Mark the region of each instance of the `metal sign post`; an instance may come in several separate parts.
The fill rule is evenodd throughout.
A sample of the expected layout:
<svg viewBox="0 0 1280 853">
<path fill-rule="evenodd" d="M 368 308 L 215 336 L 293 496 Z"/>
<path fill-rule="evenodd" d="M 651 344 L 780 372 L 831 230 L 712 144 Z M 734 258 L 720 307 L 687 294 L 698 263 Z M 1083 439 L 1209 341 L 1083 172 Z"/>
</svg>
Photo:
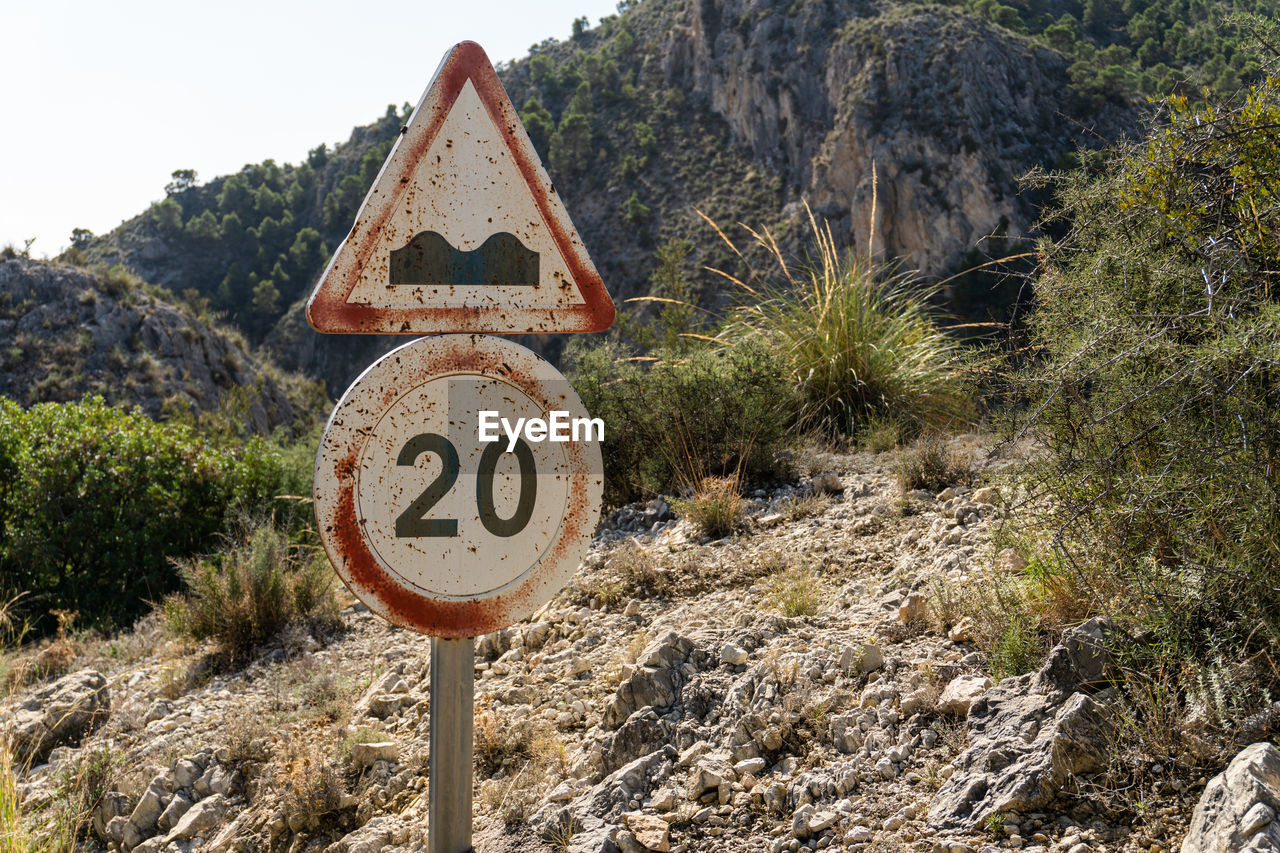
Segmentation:
<svg viewBox="0 0 1280 853">
<path fill-rule="evenodd" d="M 456 639 L 432 638 L 431 643 L 428 820 L 428 853 L 466 853 L 471 850 L 471 839 L 474 688 L 474 640 L 470 638 Z"/>
<path fill-rule="evenodd" d="M 486 55 L 476 43 L 463 42 L 449 51 L 391 152 L 306 307 L 307 320 L 318 332 L 432 334 L 385 354 L 353 383 L 333 410 L 317 456 L 314 491 L 317 530 L 335 569 L 356 596 L 384 619 L 431 636 L 428 853 L 466 853 L 471 850 L 474 639 L 531 615 L 569 581 L 585 554 L 599 517 L 604 477 L 600 447 L 581 401 L 562 375 L 538 355 L 509 341 L 480 334 L 599 332 L 613 324 L 614 306 Z M 501 419 L 505 434 L 495 436 L 484 424 Z M 572 439 L 556 432 L 572 422 Z"/>
</svg>

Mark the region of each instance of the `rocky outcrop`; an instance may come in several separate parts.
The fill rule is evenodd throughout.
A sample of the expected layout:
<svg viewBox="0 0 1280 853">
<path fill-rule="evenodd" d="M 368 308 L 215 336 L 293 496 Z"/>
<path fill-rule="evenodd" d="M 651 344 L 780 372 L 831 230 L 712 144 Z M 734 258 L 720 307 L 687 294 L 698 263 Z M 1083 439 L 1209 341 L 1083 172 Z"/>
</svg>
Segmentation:
<svg viewBox="0 0 1280 853">
<path fill-rule="evenodd" d="M 110 710 L 110 693 L 105 676 L 93 670 L 82 670 L 68 675 L 30 696 L 18 706 L 11 722 L 6 726 L 15 756 L 20 763 L 34 765 L 43 762 L 56 746 L 77 744 L 90 732 L 105 720 Z"/>
<path fill-rule="evenodd" d="M 1015 811 L 1032 811 L 1046 805 L 1072 775 L 1101 769 L 1112 735 L 1112 724 L 1102 706 L 1085 691 L 1097 691 L 1106 668 L 1105 633 L 1108 626 L 1100 619 L 1067 631 L 1039 672 L 1005 679 L 971 703 L 967 713 L 971 744 L 954 763 L 954 773 L 936 795 L 929 811 L 929 823 L 943 829 L 975 828 L 994 814 Z"/>
<path fill-rule="evenodd" d="M 783 0 L 702 0 L 688 4 L 686 26 L 673 28 L 666 44 L 664 66 L 670 83 L 705 95 L 756 161 L 781 175 L 792 201 L 803 197 L 829 222 L 838 243 L 873 250 L 929 272 L 942 272 L 986 235 L 998 232 L 1014 237 L 1027 234 L 1036 216 L 1035 199 L 1018 193 L 1017 178 L 1034 166 L 1047 166 L 1094 132 L 1111 139 L 1132 127 L 1133 112 L 1115 105 L 1085 116 L 1069 90 L 1066 58 L 958 9 L 936 6 L 910 8 L 791 3 Z"/>
<path fill-rule="evenodd" d="M 196 413 L 218 409 L 230 394 L 242 395 L 236 417 L 244 419 L 253 431 L 264 434 L 279 426 L 292 423 L 298 413 L 282 386 L 244 344 L 187 312 L 144 292 L 137 282 L 117 273 L 95 273 L 78 267 L 19 259 L 0 261 L 0 337 L 8 343 L 0 358 L 0 393 L 26 405 L 39 402 L 73 400 L 98 393 L 110 401 L 136 405 L 154 418 L 175 407 L 187 406 Z"/>
<path fill-rule="evenodd" d="M 1280 850 L 1280 821 L 1276 818 L 1280 809 L 1280 750 L 1270 743 L 1260 742 L 1243 749 L 1224 771 L 1209 782 L 1195 808 L 1190 828 L 1181 848 L 1182 853 L 1274 853 Z"/>
<path fill-rule="evenodd" d="M 243 781 L 240 772 L 226 763 L 228 754 L 216 755 L 206 751 L 180 758 L 150 781 L 130 812 L 111 817 L 99 831 L 100 836 L 124 850 L 151 853 L 164 849 L 174 842 L 186 842 L 196 839 L 213 839 L 222 827 L 223 821 L 243 790 Z"/>
<path fill-rule="evenodd" d="M 623 680 L 604 712 L 603 725 L 609 729 L 618 729 L 635 712 L 645 708 L 666 709 L 676 704 L 679 699 L 682 686 L 697 666 L 689 660 L 696 653 L 692 640 L 671 632 L 646 647 L 637 661 L 634 671 Z"/>
</svg>

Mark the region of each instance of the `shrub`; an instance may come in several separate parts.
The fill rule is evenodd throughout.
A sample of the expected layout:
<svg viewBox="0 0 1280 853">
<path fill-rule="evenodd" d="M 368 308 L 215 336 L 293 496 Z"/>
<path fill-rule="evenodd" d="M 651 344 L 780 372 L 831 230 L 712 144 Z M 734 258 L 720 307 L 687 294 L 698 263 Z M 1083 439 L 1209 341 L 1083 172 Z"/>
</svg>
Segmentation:
<svg viewBox="0 0 1280 853">
<path fill-rule="evenodd" d="M 0 400 L 0 596 L 28 590 L 30 594 L 18 603 L 26 613 L 42 614 L 52 606 L 77 611 L 84 628 L 127 623 L 144 612 L 147 599 L 156 600 L 177 586 L 178 578 L 168 560 L 207 548 L 230 517 L 243 508 L 263 509 L 275 494 L 283 472 L 278 454 L 266 443 L 255 439 L 235 446 L 206 442 L 188 426 L 156 423 L 140 413 L 107 406 L 99 397 L 76 403 L 36 405 L 25 411 L 12 401 Z M 52 630 L 52 619 L 37 615 L 37 630 Z"/>
<path fill-rule="evenodd" d="M 928 434 L 918 439 L 911 447 L 899 451 L 895 464 L 895 473 L 899 488 L 903 494 L 916 489 L 938 492 L 949 486 L 971 483 L 974 476 L 972 465 L 965 457 L 951 450 L 942 437 L 935 434 Z"/>
<path fill-rule="evenodd" d="M 788 381 L 801 399 L 800 424 L 828 434 L 856 435 L 866 423 L 890 416 L 903 428 L 945 427 L 969 416 L 969 398 L 960 368 L 959 345 L 936 325 L 928 307 L 931 292 L 892 267 L 850 254 L 842 257 L 835 246 L 829 226 L 819 226 L 810 214 L 817 259 L 793 269 L 786 261 L 769 232 L 751 232 L 756 241 L 776 262 L 777 274 L 768 276 L 753 269 L 745 281 L 720 272 L 741 289 L 744 301 L 731 314 L 719 337 L 730 344 L 753 342 L 781 355 Z M 717 227 L 717 231 L 740 257 L 744 256 Z"/>
<path fill-rule="evenodd" d="M 672 504 L 675 510 L 689 519 L 702 535 L 717 539 L 732 533 L 740 522 L 744 509 L 737 476 L 704 478 L 697 486 L 695 493 L 688 499 L 677 500 Z"/>
<path fill-rule="evenodd" d="M 753 343 L 728 349 L 704 344 L 677 356 L 661 350 L 649 361 L 636 361 L 619 344 L 607 343 L 571 350 L 571 380 L 589 413 L 604 420 L 605 502 L 616 505 L 671 489 L 691 489 L 708 476 L 723 477 L 738 472 L 746 478 L 772 475 L 776 452 L 787 442 L 791 395 L 778 356 Z"/>
<path fill-rule="evenodd" d="M 271 524 L 251 525 L 238 542 L 216 556 L 179 561 L 178 566 L 189 592 L 170 595 L 164 602 L 165 625 L 173 634 L 195 640 L 213 640 L 221 657 L 228 663 L 237 663 L 289 625 L 300 620 L 321 631 L 333 628 L 340 624 L 332 574 L 326 557 L 314 547 L 292 544 L 282 531 Z"/>
<path fill-rule="evenodd" d="M 280 808 L 285 818 L 301 822 L 305 828 L 314 828 L 320 825 L 323 819 L 341 809 L 346 792 L 339 770 L 326 754 L 320 744 L 308 741 L 300 735 L 295 735 L 284 746 L 272 774 L 273 787 L 280 793 Z"/>
<path fill-rule="evenodd" d="M 1167 102 L 1167 124 L 1152 129 L 1142 142 L 1114 150 L 1100 175 L 1071 174 L 1060 181 L 1064 209 L 1072 224 L 1064 239 L 1043 245 L 1047 265 L 1037 284 L 1038 310 L 1031 324 L 1031 346 L 1044 357 L 1022 371 L 1020 389 L 1031 402 L 1026 426 L 1046 451 L 1032 472 L 1045 491 L 1061 554 L 1109 610 L 1130 616 L 1189 660 L 1199 659 L 1207 642 L 1244 657 L 1280 649 L 1280 554 L 1275 533 L 1280 526 L 1280 276 L 1274 260 L 1280 256 L 1280 178 L 1280 90 L 1270 81 L 1250 91 L 1238 104 L 1194 108 L 1179 97 Z"/>
</svg>

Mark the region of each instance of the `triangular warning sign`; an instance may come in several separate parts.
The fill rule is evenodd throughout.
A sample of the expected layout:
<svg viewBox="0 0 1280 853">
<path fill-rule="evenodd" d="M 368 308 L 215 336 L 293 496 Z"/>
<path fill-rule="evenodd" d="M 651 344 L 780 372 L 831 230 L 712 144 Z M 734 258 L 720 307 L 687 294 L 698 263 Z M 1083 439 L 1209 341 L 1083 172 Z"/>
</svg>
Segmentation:
<svg viewBox="0 0 1280 853">
<path fill-rule="evenodd" d="M 480 45 L 466 41 L 450 49 L 362 204 L 351 232 L 339 247 L 306 306 L 307 320 L 316 331 L 335 333 L 431 333 L 464 332 L 525 333 L 602 331 L 612 324 L 615 308 L 490 62 Z"/>
</svg>

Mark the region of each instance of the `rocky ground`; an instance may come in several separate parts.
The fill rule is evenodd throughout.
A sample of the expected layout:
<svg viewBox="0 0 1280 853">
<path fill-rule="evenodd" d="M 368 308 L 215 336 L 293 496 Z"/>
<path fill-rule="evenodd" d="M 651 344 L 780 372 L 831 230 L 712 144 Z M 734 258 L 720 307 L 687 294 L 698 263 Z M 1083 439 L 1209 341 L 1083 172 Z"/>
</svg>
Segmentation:
<svg viewBox="0 0 1280 853">
<path fill-rule="evenodd" d="M 1070 631 L 1040 669 L 993 685 L 971 624 L 942 617 L 938 589 L 980 585 L 1019 566 L 1016 555 L 993 546 L 993 529 L 1009 512 L 996 485 L 1001 461 L 974 435 L 952 441 L 979 469 L 977 485 L 900 496 L 888 454 L 818 455 L 808 461 L 810 475 L 777 490 L 751 494 L 749 526 L 733 537 L 707 542 L 661 501 L 622 509 L 607 519 L 574 583 L 532 619 L 477 641 L 475 826 L 477 851 L 901 851 L 1163 851 L 1180 845 L 1206 780 L 1159 767 L 1144 768 L 1146 784 L 1122 790 L 1106 778 L 1114 716 L 1108 714 L 1101 641 L 1109 627 L 1095 621 Z M 112 769 L 94 782 L 109 791 L 96 811 L 90 849 L 157 851 L 422 851 L 426 841 L 429 640 L 388 625 L 355 602 L 344 611 L 346 631 L 329 642 L 295 631 L 240 672 L 212 675 L 201 666 L 207 651 L 168 640 L 153 620 L 82 655 L 64 680 L 28 688 L 4 703 L 0 718 L 34 762 L 18 785 L 30 808 L 85 780 L 89 755 L 109 759 Z"/>
</svg>

